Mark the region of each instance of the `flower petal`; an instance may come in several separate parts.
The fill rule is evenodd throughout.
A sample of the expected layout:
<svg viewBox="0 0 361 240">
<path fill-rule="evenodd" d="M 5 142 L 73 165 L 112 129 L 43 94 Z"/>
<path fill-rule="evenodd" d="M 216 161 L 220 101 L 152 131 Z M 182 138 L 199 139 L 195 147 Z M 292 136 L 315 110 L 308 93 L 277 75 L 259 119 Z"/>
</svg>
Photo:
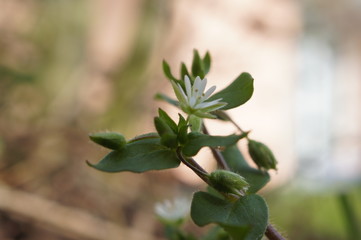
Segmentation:
<svg viewBox="0 0 361 240">
<path fill-rule="evenodd" d="M 215 91 L 216 87 L 217 86 L 213 86 L 207 90 L 202 97 L 202 101 L 203 101 L 207 100 L 214 91 Z"/>
<path fill-rule="evenodd" d="M 192 90 L 193 90 L 192 92 L 192 96 L 197 96 L 202 93 L 199 93 L 202 85 L 202 81 L 200 77 L 198 76 L 197 76 L 194 83 Z"/>
<path fill-rule="evenodd" d="M 192 89 L 191 83 L 189 78 L 186 74 L 184 78 L 184 80 L 186 89 L 186 93 L 188 97 L 188 99 L 189 99 L 191 95 Z"/>
<path fill-rule="evenodd" d="M 198 96 L 202 97 L 200 96 L 202 96 L 204 91 L 207 84 L 207 80 L 205 77 L 201 82 L 198 94 Z"/>
</svg>

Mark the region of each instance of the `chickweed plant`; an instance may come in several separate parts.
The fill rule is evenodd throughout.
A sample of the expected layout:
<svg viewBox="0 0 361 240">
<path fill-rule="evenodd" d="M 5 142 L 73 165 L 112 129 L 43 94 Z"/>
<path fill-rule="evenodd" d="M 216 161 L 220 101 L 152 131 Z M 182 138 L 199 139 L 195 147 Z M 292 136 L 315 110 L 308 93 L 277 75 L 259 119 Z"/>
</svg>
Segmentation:
<svg viewBox="0 0 361 240">
<path fill-rule="evenodd" d="M 163 70 L 175 93 L 176 99 L 170 97 L 160 93 L 156 95 L 157 99 L 165 101 L 179 109 L 178 119 L 174 120 L 163 110 L 159 108 L 158 116 L 154 117 L 155 132 L 143 134 L 128 140 L 120 133 L 110 132 L 105 132 L 90 134 L 90 139 L 96 143 L 112 151 L 96 164 L 88 163 L 88 165 L 98 170 L 108 172 L 118 172 L 127 171 L 138 173 L 153 170 L 163 170 L 178 167 L 181 163 L 190 168 L 208 186 L 205 190 L 194 193 L 190 205 L 186 199 L 179 198 L 174 200 L 156 204 L 155 211 L 159 219 L 165 227 L 167 239 L 178 240 L 214 240 L 218 239 L 251 240 L 261 239 L 265 236 L 269 239 L 284 239 L 269 223 L 268 207 L 264 199 L 256 193 L 271 180 L 268 171 L 277 169 L 277 162 L 272 152 L 264 143 L 251 139 L 250 133 L 242 130 L 230 117 L 225 111 L 244 105 L 253 95 L 253 77 L 248 73 L 242 73 L 224 89 L 217 92 L 215 86 L 208 88 L 206 76 L 210 70 L 211 58 L 208 51 L 202 58 L 195 49 L 190 70 L 185 64 L 181 62 L 179 79 L 174 76 L 168 63 L 163 60 Z M 235 134 L 224 136 L 216 136 L 210 135 L 205 124 L 204 119 L 215 119 L 232 123 L 235 127 Z M 201 237 L 196 237 L 182 229 L 182 225 L 189 209 L 189 205 L 191 218 L 197 226 L 204 226 L 210 224 L 215 225 L 208 233 Z M 210 148 L 218 167 L 215 171 L 209 173 L 200 166 L 195 158 L 200 150 L 205 147 Z M 248 142 L 248 151 L 257 168 L 253 167 L 247 163 L 237 145 L 240 140 Z"/>
</svg>

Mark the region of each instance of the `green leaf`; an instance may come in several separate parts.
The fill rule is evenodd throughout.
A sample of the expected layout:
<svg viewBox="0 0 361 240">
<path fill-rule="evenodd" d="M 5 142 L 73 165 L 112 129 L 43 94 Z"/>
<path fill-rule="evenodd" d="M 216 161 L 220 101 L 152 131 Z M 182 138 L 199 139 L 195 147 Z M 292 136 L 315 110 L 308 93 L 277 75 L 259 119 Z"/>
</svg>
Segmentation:
<svg viewBox="0 0 361 240">
<path fill-rule="evenodd" d="M 191 78 L 191 76 L 185 64 L 185 63 L 182 62 L 181 65 L 180 76 L 181 74 L 180 79 L 184 79 L 185 76 L 189 76 L 187 77 Z"/>
<path fill-rule="evenodd" d="M 191 207 L 191 216 L 194 222 L 199 226 L 204 226 L 211 223 L 220 224 L 234 239 L 257 240 L 262 239 L 268 223 L 268 208 L 263 198 L 254 194 L 245 196 L 240 198 L 234 202 L 231 202 L 214 196 L 205 192 L 198 192 L 194 194 Z"/>
<path fill-rule="evenodd" d="M 176 157 L 176 153 L 172 150 L 160 144 L 160 138 L 151 138 L 149 139 L 144 139 L 127 144 L 122 150 L 116 151 L 111 152 L 103 158 L 100 162 L 96 164 L 92 164 L 87 162 L 90 166 L 101 171 L 110 172 L 114 172 L 129 171 L 138 173 L 147 171 L 152 170 L 159 170 L 173 168 L 179 166 L 180 160 Z"/>
<path fill-rule="evenodd" d="M 158 138 L 160 137 L 158 133 L 152 132 L 150 133 L 143 134 L 133 137 L 135 138 L 133 138 L 129 140 L 128 139 L 128 144 L 133 142 L 140 141 L 146 139 Z"/>
<path fill-rule="evenodd" d="M 239 140 L 245 136 L 246 135 L 239 135 L 219 136 L 212 136 L 205 134 L 204 134 L 197 132 L 192 132 L 188 134 L 188 140 L 184 146 L 182 150 L 183 154 L 186 156 L 193 156 L 197 154 L 201 148 L 207 146 L 211 147 L 226 146 L 234 144 Z"/>
<path fill-rule="evenodd" d="M 171 72 L 171 70 L 169 65 L 164 59 L 163 61 L 163 65 L 162 63 L 163 69 L 163 71 L 166 77 L 170 80 L 178 81 L 180 81 L 176 79 Z"/>
<path fill-rule="evenodd" d="M 157 131 L 160 136 L 161 136 L 167 133 L 174 133 L 172 129 L 166 122 L 166 121 L 159 117 L 155 117 L 154 120 L 154 124 Z"/>
<path fill-rule="evenodd" d="M 169 103 L 170 104 L 174 106 L 179 107 L 179 102 L 176 100 L 169 97 L 164 94 L 160 93 L 158 93 L 155 95 L 155 99 L 158 100 L 162 100 Z"/>
<path fill-rule="evenodd" d="M 222 98 L 222 102 L 227 102 L 228 104 L 222 108 L 220 109 L 222 110 L 226 110 L 234 108 L 239 106 L 243 104 L 248 101 L 251 97 L 253 93 L 254 88 L 253 87 L 253 80 L 252 76 L 248 73 L 243 73 L 235 79 L 229 86 L 217 93 L 211 96 L 208 101 L 216 100 L 217 99 Z"/>
<path fill-rule="evenodd" d="M 116 150 L 122 149 L 126 143 L 126 141 L 123 135 L 119 133 L 113 132 L 99 132 L 101 133 L 97 133 L 89 134 L 89 138 L 94 142 L 100 145 L 109 149 Z"/>
<path fill-rule="evenodd" d="M 203 63 L 204 71 L 205 75 L 209 73 L 211 64 L 211 57 L 209 52 L 207 51 L 203 59 Z"/>
<path fill-rule="evenodd" d="M 247 192 L 250 193 L 255 193 L 265 186 L 269 182 L 270 178 L 268 173 L 257 169 L 250 166 L 245 160 L 242 154 L 239 150 L 236 144 L 235 145 L 227 146 L 224 151 L 221 152 L 225 160 L 233 172 L 236 172 L 245 178 L 250 185 L 250 187 Z"/>
<path fill-rule="evenodd" d="M 160 108 L 158 109 L 159 117 L 165 121 L 168 126 L 172 129 L 174 133 L 177 133 L 178 129 L 178 126 L 177 125 L 170 117 L 165 111 Z"/>
<path fill-rule="evenodd" d="M 202 80 L 205 76 L 205 74 L 203 66 L 203 62 L 197 50 L 194 50 L 193 60 L 192 65 L 192 74 L 195 79 L 198 75 Z"/>
</svg>

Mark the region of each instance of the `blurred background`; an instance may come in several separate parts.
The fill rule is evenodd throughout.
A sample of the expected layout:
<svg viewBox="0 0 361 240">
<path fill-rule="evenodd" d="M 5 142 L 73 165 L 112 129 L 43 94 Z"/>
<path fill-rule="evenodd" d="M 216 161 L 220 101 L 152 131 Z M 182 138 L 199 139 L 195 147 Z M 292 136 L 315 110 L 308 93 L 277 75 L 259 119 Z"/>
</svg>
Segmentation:
<svg viewBox="0 0 361 240">
<path fill-rule="evenodd" d="M 318 0 L 314 1 L 269 0 L 262 1 L 210 0 L 191 1 L 147 0 L 120 1 L 114 0 L 41 1 L 30 0 L 0 0 L 0 239 L 44 239 L 51 240 L 96 239 L 164 239 L 162 229 L 153 213 L 153 207 L 156 202 L 180 196 L 190 197 L 192 192 L 205 187 L 191 172 L 184 168 L 141 174 L 126 173 L 112 174 L 99 172 L 87 166 L 84 161 L 96 162 L 108 152 L 88 140 L 88 133 L 107 130 L 121 132 L 128 138 L 154 130 L 151 122 L 159 106 L 177 116 L 177 110 L 153 98 L 158 91 L 173 96 L 170 86 L 162 72 L 161 61 L 166 58 L 177 77 L 180 62 L 184 61 L 189 67 L 194 48 L 202 54 L 209 50 L 212 56 L 212 68 L 207 80 L 220 90 L 244 71 L 251 73 L 255 79 L 255 92 L 250 101 L 230 113 L 241 127 L 252 132 L 252 137 L 269 145 L 279 161 L 278 172 L 272 172 L 272 180 L 262 192 L 270 206 L 270 221 L 290 239 L 356 239 L 355 230 L 361 222 L 361 66 L 361 3 L 355 0 L 339 1 Z M 207 124 L 213 134 L 222 134 L 234 131 L 233 127 L 208 120 Z M 199 158 L 202 165 L 209 169 L 213 167 L 207 150 L 203 150 Z M 205 231 L 189 223 L 186 228 L 198 235 Z M 354 225 L 346 221 L 353 218 Z"/>
</svg>

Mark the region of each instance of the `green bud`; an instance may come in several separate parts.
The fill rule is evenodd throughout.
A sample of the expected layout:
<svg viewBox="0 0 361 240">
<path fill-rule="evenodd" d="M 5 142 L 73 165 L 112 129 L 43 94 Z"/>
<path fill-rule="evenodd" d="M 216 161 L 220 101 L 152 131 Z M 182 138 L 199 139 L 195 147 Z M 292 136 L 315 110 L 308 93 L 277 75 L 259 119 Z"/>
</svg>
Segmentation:
<svg viewBox="0 0 361 240">
<path fill-rule="evenodd" d="M 173 133 L 173 131 L 169 125 L 161 118 L 159 117 L 155 117 L 154 119 L 154 123 L 157 131 L 160 136 L 164 135 L 166 133 Z"/>
<path fill-rule="evenodd" d="M 126 141 L 123 135 L 115 132 L 100 132 L 102 133 L 97 133 L 89 134 L 89 138 L 94 142 L 104 147 L 114 150 L 119 150 L 123 148 L 125 146 L 126 142 Z"/>
<path fill-rule="evenodd" d="M 176 148 L 178 146 L 177 135 L 173 133 L 166 133 L 161 136 L 161 144 L 170 148 Z"/>
<path fill-rule="evenodd" d="M 191 126 L 191 131 L 194 132 L 199 132 L 201 131 L 202 123 L 202 119 L 192 114 L 193 115 L 189 115 L 189 122 Z"/>
<path fill-rule="evenodd" d="M 277 165 L 277 161 L 274 156 L 271 150 L 264 144 L 253 140 L 249 140 L 248 145 L 248 147 L 249 153 L 252 159 L 258 167 L 260 169 L 264 169 L 266 170 L 273 169 L 277 170 L 276 165 Z"/>
<path fill-rule="evenodd" d="M 181 144 L 185 144 L 187 141 L 188 133 L 187 129 L 188 131 L 188 127 L 187 125 L 183 125 L 185 126 L 181 126 L 179 129 L 178 138 L 179 143 Z"/>
<path fill-rule="evenodd" d="M 246 192 L 249 187 L 248 183 L 243 177 L 236 173 L 230 171 L 224 170 L 217 170 L 213 172 L 212 172 L 209 177 L 209 181 L 211 186 L 220 192 L 225 193 L 230 193 L 235 194 L 241 196 Z"/>
<path fill-rule="evenodd" d="M 151 139 L 158 138 L 160 137 L 158 133 L 152 132 L 150 133 L 142 134 L 135 137 L 129 140 L 128 139 L 128 143 L 130 143 L 143 140 L 147 139 Z"/>
</svg>

